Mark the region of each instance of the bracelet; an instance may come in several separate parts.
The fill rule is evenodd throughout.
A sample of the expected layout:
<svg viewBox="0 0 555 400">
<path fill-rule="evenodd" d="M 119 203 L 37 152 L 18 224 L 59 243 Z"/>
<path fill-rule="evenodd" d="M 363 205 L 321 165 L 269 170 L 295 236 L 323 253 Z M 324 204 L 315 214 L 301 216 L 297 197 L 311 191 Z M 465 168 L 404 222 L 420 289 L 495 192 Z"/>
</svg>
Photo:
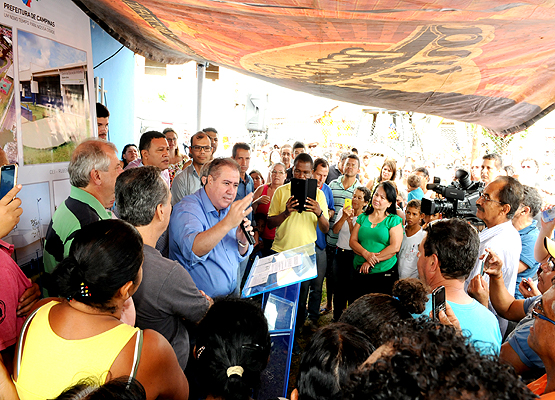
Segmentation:
<svg viewBox="0 0 555 400">
<path fill-rule="evenodd" d="M 323 210 L 322 209 L 320 215 L 317 216 L 318 220 L 323 214 Z"/>
<path fill-rule="evenodd" d="M 237 240 L 237 241 L 240 247 L 241 246 L 243 248 L 247 247 L 247 244 L 242 243 L 240 240 Z"/>
</svg>

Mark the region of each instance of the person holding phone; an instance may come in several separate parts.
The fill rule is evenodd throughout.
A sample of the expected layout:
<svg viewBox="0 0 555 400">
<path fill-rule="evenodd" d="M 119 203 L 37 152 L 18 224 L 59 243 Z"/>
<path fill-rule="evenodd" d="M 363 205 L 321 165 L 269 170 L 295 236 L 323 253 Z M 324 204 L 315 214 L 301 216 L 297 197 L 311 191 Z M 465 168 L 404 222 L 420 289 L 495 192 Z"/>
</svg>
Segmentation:
<svg viewBox="0 0 555 400">
<path fill-rule="evenodd" d="M 1 278 L 0 289 L 0 357 L 4 362 L 8 371 L 11 371 L 16 340 L 26 317 L 31 308 L 36 302 L 40 296 L 40 291 L 38 285 L 31 282 L 25 275 L 11 256 L 14 250 L 14 245 L 0 239 L 0 274 Z M 18 223 L 23 210 L 20 208 L 21 200 L 16 197 L 22 186 L 17 184 L 0 199 L 0 238 L 6 236 Z"/>
<path fill-rule="evenodd" d="M 491 311 L 467 294 L 464 289 L 465 280 L 470 273 L 478 256 L 478 251 L 480 242 L 477 231 L 469 224 L 461 219 L 454 218 L 439 220 L 429 225 L 425 229 L 426 235 L 419 246 L 417 266 L 420 278 L 429 286 L 432 291 L 444 285 L 446 303 L 450 306 L 455 316 L 459 321 L 462 332 L 469 336 L 469 340 L 484 354 L 499 354 L 502 337 L 497 319 Z M 422 315 L 429 316 L 432 309 L 432 301 L 427 301 L 425 310 Z"/>
<path fill-rule="evenodd" d="M 333 310 L 334 320 L 339 320 L 349 301 L 350 305 L 354 300 L 352 293 L 353 279 L 354 270 L 352 267 L 353 263 L 354 253 L 349 245 L 350 238 L 358 217 L 361 215 L 366 208 L 372 196 L 370 190 L 364 186 L 359 186 L 355 191 L 352 199 L 345 199 L 345 205 L 338 213 L 336 222 L 333 227 L 334 232 L 338 234 L 336 260 L 334 267 L 334 274 L 336 281 L 336 289 L 333 300 Z"/>
<path fill-rule="evenodd" d="M 371 206 L 358 217 L 350 238 L 349 244 L 355 254 L 353 265 L 356 270 L 354 279 L 356 283 L 355 292 L 356 298 L 368 293 L 381 293 L 390 294 L 394 283 L 398 279 L 397 262 L 396 255 L 400 248 L 403 236 L 402 219 L 396 213 L 396 200 L 397 192 L 391 182 L 384 182 L 379 184 L 373 194 Z"/>
</svg>

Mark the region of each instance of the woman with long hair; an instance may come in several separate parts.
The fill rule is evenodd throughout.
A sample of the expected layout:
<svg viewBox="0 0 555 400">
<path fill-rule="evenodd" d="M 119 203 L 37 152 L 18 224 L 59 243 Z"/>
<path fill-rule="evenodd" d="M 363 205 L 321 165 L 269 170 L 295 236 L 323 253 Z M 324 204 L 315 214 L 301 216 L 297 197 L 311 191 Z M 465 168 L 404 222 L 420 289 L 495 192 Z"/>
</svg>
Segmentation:
<svg viewBox="0 0 555 400">
<path fill-rule="evenodd" d="M 167 128 L 162 132 L 166 137 L 168 143 L 169 149 L 169 162 L 168 171 L 170 175 L 170 185 L 173 181 L 174 177 L 186 167 L 190 164 L 187 156 L 179 152 L 178 136 L 176 132 L 171 128 Z"/>
<path fill-rule="evenodd" d="M 65 388 L 76 383 L 82 379 L 91 377 L 102 382 L 123 376 L 135 377 L 144 387 L 148 400 L 163 398 L 184 400 L 188 399 L 188 383 L 171 346 L 162 335 L 152 330 L 140 330 L 121 322 L 124 304 L 135 293 L 142 279 L 143 247 L 142 237 L 132 225 L 120 220 L 103 220 L 84 226 L 74 237 L 68 257 L 63 260 L 52 273 L 61 298 L 48 298 L 38 302 L 22 328 L 17 350 L 13 377 L 20 400 L 55 399 Z"/>
<path fill-rule="evenodd" d="M 266 367 L 270 354 L 271 344 L 267 321 L 260 307 L 246 300 L 228 298 L 215 302 L 198 326 L 197 339 L 196 345 L 194 350 L 196 375 L 200 393 L 203 399 L 211 400 L 215 399 L 226 400 L 250 400 L 253 389 L 260 388 L 261 374 Z"/>
<path fill-rule="evenodd" d="M 397 215 L 396 204 L 397 193 L 392 183 L 386 181 L 379 184 L 373 194 L 371 204 L 364 213 L 359 216 L 353 229 L 349 243 L 355 254 L 354 260 L 356 289 L 354 289 L 357 297 L 370 293 L 380 293 L 391 294 L 393 283 L 398 279 L 397 262 L 397 254 L 401 246 L 403 235 L 402 218 Z"/>
<path fill-rule="evenodd" d="M 263 185 L 264 185 L 265 181 L 263 177 L 261 172 L 259 170 L 253 169 L 249 174 L 253 180 L 254 186 L 254 188 L 255 192 L 257 188 Z"/>
<path fill-rule="evenodd" d="M 365 186 L 373 193 L 378 184 L 387 181 L 394 181 L 397 172 L 396 165 L 396 161 L 392 159 L 386 159 L 383 164 L 380 170 L 380 176 L 376 179 L 371 179 Z"/>
</svg>

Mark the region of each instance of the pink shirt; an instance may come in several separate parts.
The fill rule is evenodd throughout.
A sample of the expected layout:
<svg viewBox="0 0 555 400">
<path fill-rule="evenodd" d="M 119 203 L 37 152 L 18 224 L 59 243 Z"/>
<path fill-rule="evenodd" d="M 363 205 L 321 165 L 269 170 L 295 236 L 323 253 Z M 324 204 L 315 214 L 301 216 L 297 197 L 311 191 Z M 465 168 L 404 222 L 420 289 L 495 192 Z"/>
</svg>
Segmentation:
<svg viewBox="0 0 555 400">
<path fill-rule="evenodd" d="M 21 296 L 26 289 L 32 286 L 31 282 L 25 275 L 11 257 L 14 249 L 14 246 L 0 240 L 0 339 L 0 351 L 15 344 L 19 333 L 25 319 L 24 317 L 17 317 L 16 312 L 18 301 Z"/>
</svg>

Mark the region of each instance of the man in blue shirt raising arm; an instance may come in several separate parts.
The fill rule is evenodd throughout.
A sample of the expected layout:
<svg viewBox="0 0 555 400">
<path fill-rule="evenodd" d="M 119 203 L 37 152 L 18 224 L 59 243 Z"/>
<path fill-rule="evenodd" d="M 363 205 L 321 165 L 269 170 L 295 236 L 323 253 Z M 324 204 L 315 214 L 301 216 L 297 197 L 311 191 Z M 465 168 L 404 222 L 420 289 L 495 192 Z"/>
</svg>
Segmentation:
<svg viewBox="0 0 555 400">
<path fill-rule="evenodd" d="M 193 194 L 185 197 L 174 207 L 169 226 L 170 238 L 170 258 L 179 262 L 188 270 L 198 288 L 212 298 L 229 295 L 234 292 L 237 285 L 238 264 L 248 256 L 252 249 L 239 225 L 243 220 L 247 230 L 251 231 L 250 221 L 246 217 L 251 211 L 252 193 L 241 200 L 234 202 L 240 178 L 240 166 L 231 158 L 216 158 L 210 164 L 205 186 Z"/>
</svg>

